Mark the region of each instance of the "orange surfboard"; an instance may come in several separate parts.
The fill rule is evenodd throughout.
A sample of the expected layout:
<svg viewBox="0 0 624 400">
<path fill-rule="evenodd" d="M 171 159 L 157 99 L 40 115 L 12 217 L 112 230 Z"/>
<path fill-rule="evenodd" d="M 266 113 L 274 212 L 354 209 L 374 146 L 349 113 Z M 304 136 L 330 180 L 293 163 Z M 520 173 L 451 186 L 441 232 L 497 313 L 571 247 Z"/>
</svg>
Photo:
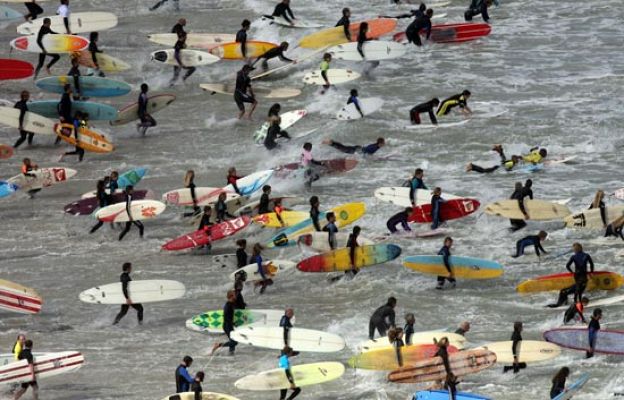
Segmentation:
<svg viewBox="0 0 624 400">
<path fill-rule="evenodd" d="M 57 125 L 55 130 L 57 134 L 61 139 L 70 144 L 82 148 L 86 151 L 98 153 L 108 153 L 114 150 L 113 144 L 105 137 L 101 134 L 86 128 L 80 128 L 77 142 L 74 133 L 74 127 L 72 124 L 62 123 Z"/>
</svg>

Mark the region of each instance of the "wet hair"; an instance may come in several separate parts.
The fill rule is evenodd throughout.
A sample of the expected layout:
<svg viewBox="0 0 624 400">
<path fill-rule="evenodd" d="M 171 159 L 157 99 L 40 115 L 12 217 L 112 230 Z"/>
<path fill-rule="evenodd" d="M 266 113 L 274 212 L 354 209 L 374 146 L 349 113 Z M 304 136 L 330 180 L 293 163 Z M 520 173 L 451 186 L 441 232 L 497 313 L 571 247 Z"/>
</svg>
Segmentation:
<svg viewBox="0 0 624 400">
<path fill-rule="evenodd" d="M 583 248 L 581 244 L 577 242 L 574 242 L 572 246 L 575 252 L 582 252 L 583 250 Z"/>
<path fill-rule="evenodd" d="M 593 312 L 593 317 L 601 317 L 602 315 L 602 309 L 600 308 L 596 308 Z"/>
<path fill-rule="evenodd" d="M 211 206 L 207 205 L 205 207 L 204 205 L 203 211 L 204 213 L 208 213 L 212 211 L 212 210 Z"/>
<path fill-rule="evenodd" d="M 283 42 L 281 42 L 280 45 L 281 48 L 286 49 L 289 47 L 289 43 L 285 41 Z"/>
<path fill-rule="evenodd" d="M 440 100 L 436 97 L 437 98 L 433 98 L 432 101 L 435 106 L 438 106 L 440 104 Z"/>
<path fill-rule="evenodd" d="M 236 241 L 236 245 L 240 247 L 245 247 L 247 242 L 246 239 L 240 239 Z"/>
<path fill-rule="evenodd" d="M 555 375 L 552 379 L 552 384 L 557 384 L 561 382 L 568 377 L 570 373 L 570 369 L 567 367 L 562 367 Z"/>
<path fill-rule="evenodd" d="M 415 323 L 415 315 L 412 313 L 408 313 L 405 315 L 405 319 L 406 323 L 411 324 Z"/>
<path fill-rule="evenodd" d="M 447 242 L 451 242 L 452 244 L 453 240 L 452 237 L 448 236 L 446 238 L 445 236 L 444 243 L 445 245 Z"/>
<path fill-rule="evenodd" d="M 149 88 L 149 86 L 145 83 L 144 83 L 140 85 L 141 92 L 147 92 Z"/>
<path fill-rule="evenodd" d="M 357 236 L 358 235 L 359 235 L 361 231 L 361 227 L 357 225 L 353 227 L 352 233 Z"/>
<path fill-rule="evenodd" d="M 547 151 L 545 148 L 541 148 L 539 151 L 539 153 L 543 158 L 547 157 L 548 152 Z"/>
<path fill-rule="evenodd" d="M 352 96 L 358 96 L 358 92 L 357 89 L 351 89 L 350 94 Z"/>
<path fill-rule="evenodd" d="M 392 297 L 389 297 L 386 304 L 392 307 L 396 306 L 397 302 L 397 299 L 395 297 L 391 296 Z"/>
<path fill-rule="evenodd" d="M 89 36 L 89 40 L 92 42 L 97 41 L 99 36 L 99 33 L 97 32 L 91 32 Z"/>
<path fill-rule="evenodd" d="M 293 349 L 287 345 L 281 350 L 281 354 L 284 355 L 288 355 L 288 354 L 292 353 Z"/>
<path fill-rule="evenodd" d="M 466 96 L 470 96 L 471 94 L 472 93 L 468 90 L 464 90 L 462 93 L 462 95 Z"/>
<path fill-rule="evenodd" d="M 589 298 L 588 298 L 584 296 L 583 296 L 581 300 L 581 303 L 585 305 L 588 304 L 589 304 L 590 301 Z"/>
<path fill-rule="evenodd" d="M 320 202 L 318 196 L 314 195 L 316 196 L 311 196 L 309 200 L 309 203 L 312 207 Z"/>
<path fill-rule="evenodd" d="M 122 265 L 122 271 L 127 272 L 131 269 L 132 265 L 130 262 L 127 262 Z"/>
<path fill-rule="evenodd" d="M 66 92 L 70 90 L 71 90 L 71 84 L 67 83 L 68 84 L 65 84 L 63 88 L 64 92 Z"/>
<path fill-rule="evenodd" d="M 539 231 L 538 234 L 539 237 L 545 239 L 548 235 L 548 233 L 547 232 L 542 230 L 543 231 Z"/>
<path fill-rule="evenodd" d="M 269 185 L 264 185 L 262 189 L 262 192 L 265 193 L 266 193 L 271 190 L 271 186 Z"/>
<path fill-rule="evenodd" d="M 377 145 L 385 145 L 385 139 L 383 137 L 379 137 L 376 142 Z"/>
<path fill-rule="evenodd" d="M 432 17 L 434 12 L 433 13 L 433 9 L 430 8 L 426 10 L 426 14 L 428 17 Z"/>
<path fill-rule="evenodd" d="M 521 321 L 516 321 L 513 326 L 514 332 L 520 332 L 522 330 L 523 324 Z"/>
<path fill-rule="evenodd" d="M 424 174 L 422 173 L 424 173 L 423 169 L 419 168 L 416 168 L 415 171 L 414 175 Z"/>
<path fill-rule="evenodd" d="M 528 188 L 532 187 L 533 181 L 531 179 L 527 179 L 524 186 Z"/>
<path fill-rule="evenodd" d="M 198 371 L 196 374 L 196 379 L 197 379 L 201 382 L 205 381 L 204 380 L 205 374 L 203 371 Z"/>
<path fill-rule="evenodd" d="M 31 348 L 33 345 L 33 341 L 29 339 L 28 339 L 24 342 L 24 346 L 27 348 Z"/>
<path fill-rule="evenodd" d="M 335 216 L 334 212 L 327 212 L 326 217 L 326 218 L 329 222 L 331 218 L 335 218 Z"/>
<path fill-rule="evenodd" d="M 252 250 L 253 255 L 259 255 L 263 249 L 263 248 L 259 243 L 255 243 Z"/>
<path fill-rule="evenodd" d="M 47 17 L 43 19 L 43 24 L 49 24 L 51 23 L 51 19 Z"/>
<path fill-rule="evenodd" d="M 244 19 L 242 22 L 241 26 L 244 27 L 242 28 L 248 27 L 252 24 L 251 23 L 248 19 Z"/>
<path fill-rule="evenodd" d="M 192 357 L 187 355 L 188 356 L 184 356 L 183 361 L 188 367 L 193 361 L 193 359 Z"/>
<path fill-rule="evenodd" d="M 521 190 L 523 187 L 522 183 L 520 182 L 516 182 L 515 185 L 515 190 Z"/>
<path fill-rule="evenodd" d="M 426 10 L 426 5 L 424 3 L 420 3 L 419 9 L 422 13 L 423 12 Z"/>
<path fill-rule="evenodd" d="M 311 151 L 312 147 L 312 144 L 310 142 L 306 142 L 303 146 L 303 150 L 304 149 L 308 151 Z"/>
<path fill-rule="evenodd" d="M 195 176 L 194 170 L 187 170 L 186 174 L 185 175 L 184 182 L 185 186 L 186 186 L 190 185 L 193 181 Z"/>
<path fill-rule="evenodd" d="M 347 13 L 350 13 L 350 9 L 347 7 L 346 7 L 342 9 L 342 15 L 345 16 L 346 16 Z"/>
<path fill-rule="evenodd" d="M 323 58 L 323 60 L 331 60 L 332 57 L 330 53 L 324 53 Z"/>
<path fill-rule="evenodd" d="M 413 212 L 413 208 L 411 207 L 406 207 L 405 210 L 405 212 L 409 214 Z"/>
</svg>

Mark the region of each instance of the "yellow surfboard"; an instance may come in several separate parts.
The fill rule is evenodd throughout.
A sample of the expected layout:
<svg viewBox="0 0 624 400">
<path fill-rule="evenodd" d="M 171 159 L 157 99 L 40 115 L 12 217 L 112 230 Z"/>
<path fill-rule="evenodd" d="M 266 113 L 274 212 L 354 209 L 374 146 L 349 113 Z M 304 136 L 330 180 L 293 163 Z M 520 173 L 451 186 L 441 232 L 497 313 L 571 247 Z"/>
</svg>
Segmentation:
<svg viewBox="0 0 624 400">
<path fill-rule="evenodd" d="M 347 363 L 353 368 L 357 368 L 373 370 L 393 370 L 435 356 L 438 349 L 437 345 L 433 344 L 419 344 L 400 347 L 400 352 L 402 365 L 399 365 L 397 350 L 393 347 L 368 351 L 352 357 Z M 449 353 L 457 352 L 457 348 L 451 347 Z"/>
<path fill-rule="evenodd" d="M 253 222 L 257 223 L 265 227 L 270 228 L 278 228 L 289 227 L 294 225 L 310 217 L 309 212 L 301 211 L 283 211 L 281 214 L 281 220 L 283 221 L 284 225 L 281 224 L 278 218 L 276 213 L 272 212 L 258 215 L 252 218 Z"/>
<path fill-rule="evenodd" d="M 241 49 L 240 43 L 233 42 L 231 43 L 227 43 L 217 46 L 210 50 L 210 53 L 222 59 L 229 60 L 240 60 L 244 59 Z M 278 46 L 274 43 L 258 41 L 246 41 L 246 52 L 247 58 L 255 58 L 260 56 L 269 50 Z"/>
<path fill-rule="evenodd" d="M 490 279 L 498 277 L 503 274 L 503 266 L 495 261 L 488 260 L 469 257 L 451 256 L 449 261 L 455 277 L 459 279 Z M 434 255 L 426 256 L 409 256 L 404 259 L 403 264 L 406 267 L 416 271 L 431 275 L 442 276 L 447 276 L 448 272 L 444 264 L 442 256 Z"/>
<path fill-rule="evenodd" d="M 344 27 L 340 26 L 322 30 L 304 37 L 299 42 L 299 47 L 314 49 L 318 49 L 345 43 L 349 43 L 344 33 Z M 382 35 L 387 34 L 393 31 L 397 24 L 397 20 L 388 18 L 379 18 L 366 21 L 368 23 L 369 29 L 367 36 L 370 39 L 375 39 Z M 356 22 L 349 25 L 349 29 L 353 42 L 357 39 L 359 28 L 361 22 Z"/>
<path fill-rule="evenodd" d="M 549 275 L 527 280 L 519 284 L 516 289 L 518 293 L 527 293 L 560 290 L 574 285 L 574 278 L 572 273 L 563 273 L 561 274 Z M 624 277 L 617 273 L 605 271 L 595 271 L 589 279 L 586 290 L 613 290 L 618 288 L 624 284 Z"/>
<path fill-rule="evenodd" d="M 111 73 L 115 72 L 119 72 L 130 69 L 132 67 L 129 64 L 117 58 L 108 55 L 103 53 L 98 53 L 97 56 L 98 64 L 101 71 Z M 85 66 L 91 68 L 95 68 L 95 65 L 92 59 L 91 52 L 84 50 L 80 52 L 72 53 L 72 58 L 76 58 L 81 66 Z"/>
</svg>

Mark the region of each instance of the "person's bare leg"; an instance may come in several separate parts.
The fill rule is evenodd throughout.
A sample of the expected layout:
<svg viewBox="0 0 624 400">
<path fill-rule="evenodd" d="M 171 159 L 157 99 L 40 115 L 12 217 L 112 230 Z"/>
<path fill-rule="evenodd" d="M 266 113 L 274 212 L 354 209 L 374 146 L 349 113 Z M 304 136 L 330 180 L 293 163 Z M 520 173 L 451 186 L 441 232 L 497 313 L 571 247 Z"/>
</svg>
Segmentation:
<svg viewBox="0 0 624 400">
<path fill-rule="evenodd" d="M 258 104 L 258 103 L 256 100 L 252 105 L 251 109 L 248 115 L 248 119 L 250 120 L 252 119 L 252 115 Z"/>
</svg>

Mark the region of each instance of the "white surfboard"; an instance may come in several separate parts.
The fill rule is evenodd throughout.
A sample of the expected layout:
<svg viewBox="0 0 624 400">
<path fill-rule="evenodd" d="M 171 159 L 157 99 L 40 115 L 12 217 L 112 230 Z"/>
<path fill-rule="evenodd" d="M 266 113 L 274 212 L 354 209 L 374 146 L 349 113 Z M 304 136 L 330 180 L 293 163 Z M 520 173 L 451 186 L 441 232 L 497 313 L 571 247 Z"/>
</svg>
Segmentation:
<svg viewBox="0 0 624 400">
<path fill-rule="evenodd" d="M 341 336 L 334 334 L 316 330 L 297 328 L 291 328 L 289 331 L 289 346 L 296 351 L 321 352 L 334 352 L 341 351 L 345 346 L 345 341 Z M 283 328 L 277 327 L 273 328 L 269 327 L 249 326 L 236 329 L 231 333 L 230 337 L 240 343 L 258 347 L 279 350 L 283 349 L 284 345 Z"/>
<path fill-rule="evenodd" d="M 584 211 L 568 215 L 564 219 L 566 227 L 578 229 L 604 229 L 604 224 L 601 216 L 600 209 L 590 209 Z M 611 223 L 624 214 L 624 205 L 614 205 L 605 207 L 605 212 L 607 223 Z"/>
<path fill-rule="evenodd" d="M 270 179 L 274 171 L 272 170 L 263 170 L 245 176 L 237 180 L 236 184 L 238 188 L 241 193 L 241 195 L 248 196 L 262 189 L 262 188 Z M 234 192 L 234 188 L 232 185 L 228 185 L 224 187 L 223 186 L 223 190 Z"/>
<path fill-rule="evenodd" d="M 269 22 L 269 23 L 291 28 L 299 28 L 303 29 L 318 28 L 323 27 L 323 25 L 311 22 L 297 18 L 298 19 L 292 19 L 292 24 L 282 17 L 275 17 L 269 18 L 265 16 L 260 18 L 263 21 Z"/>
<path fill-rule="evenodd" d="M 226 394 L 221 393 L 211 392 L 202 391 L 200 395 L 200 400 L 240 400 L 233 396 Z M 168 396 L 161 400 L 195 400 L 196 398 L 194 392 L 182 392 L 184 393 L 179 393 Z"/>
<path fill-rule="evenodd" d="M 327 79 L 331 85 L 340 84 L 352 81 L 358 79 L 361 75 L 355 71 L 344 69 L 331 69 L 327 70 Z M 312 85 L 319 85 L 321 86 L 326 84 L 325 81 L 321 75 L 321 70 L 315 70 L 309 72 L 304 75 L 303 80 L 304 83 Z"/>
<path fill-rule="evenodd" d="M 294 88 L 266 88 L 253 86 L 254 93 L 257 97 L 271 99 L 281 99 L 295 97 L 301 94 L 301 90 Z M 233 84 L 207 83 L 198 85 L 204 90 L 212 94 L 218 94 L 230 96 L 233 96 L 235 88 Z"/>
<path fill-rule="evenodd" d="M 405 129 L 422 130 L 434 129 L 443 128 L 449 128 L 463 125 L 467 123 L 472 119 L 466 118 L 459 121 L 453 122 L 439 123 L 435 125 L 428 122 L 419 124 L 413 124 L 405 126 Z M 423 118 L 427 119 L 430 117 L 426 114 L 421 114 L 421 119 Z"/>
<path fill-rule="evenodd" d="M 555 344 L 543 341 L 524 340 L 520 342 L 519 355 L 519 362 L 524 363 L 531 363 L 545 361 L 555 358 L 561 354 L 561 348 Z M 486 349 L 495 353 L 497 357 L 496 362 L 499 363 L 513 363 L 514 359 L 514 355 L 512 351 L 512 341 L 503 341 L 499 342 L 494 342 L 486 344 L 477 349 Z"/>
<path fill-rule="evenodd" d="M 241 197 L 237 194 L 223 189 L 224 188 L 210 187 L 196 187 L 195 190 L 196 201 L 198 206 L 210 205 L 216 203 L 220 194 L 224 192 L 226 193 L 226 201 Z M 193 206 L 193 201 L 190 189 L 186 188 L 182 188 L 167 192 L 162 195 L 162 201 L 168 205 L 183 206 Z"/>
<path fill-rule="evenodd" d="M 596 298 L 598 299 L 590 298 L 589 304 L 584 308 L 586 309 L 591 308 L 608 306 L 613 305 L 617 305 L 624 302 L 624 295 L 615 296 L 602 298 Z M 555 310 L 559 311 L 564 310 L 570 307 L 570 304 L 552 308 L 540 306 L 536 308 L 542 309 Z"/>
<path fill-rule="evenodd" d="M 24 117 L 23 127 L 25 131 L 42 134 L 56 135 L 54 128 L 57 122 L 53 120 L 31 112 L 27 111 Z M 0 124 L 6 125 L 10 127 L 18 129 L 19 127 L 19 120 L 20 110 L 6 106 L 0 106 Z"/>
<path fill-rule="evenodd" d="M 557 165 L 562 164 L 568 163 L 574 160 L 579 156 L 576 155 L 572 155 L 570 156 L 566 156 L 561 158 L 551 159 L 547 159 L 543 161 L 543 164 L 549 166 Z"/>
<path fill-rule="evenodd" d="M 118 110 L 117 120 L 109 122 L 113 126 L 126 124 L 135 121 L 139 119 L 138 112 L 138 101 L 127 105 Z M 147 113 L 152 114 L 166 107 L 176 100 L 176 96 L 172 94 L 157 94 L 148 96 Z"/>
<path fill-rule="evenodd" d="M 184 285 L 179 282 L 171 280 L 134 280 L 128 283 L 128 293 L 133 303 L 148 303 L 178 299 L 184 296 L 186 290 Z M 122 291 L 122 284 L 119 282 L 99 286 L 88 289 L 79 294 L 79 299 L 85 303 L 100 304 L 126 304 L 126 299 Z"/>
<path fill-rule="evenodd" d="M 7 182 L 14 184 L 19 187 L 19 189 L 24 191 L 29 190 L 52 186 L 53 185 L 64 182 L 76 175 L 77 171 L 73 169 L 61 167 L 52 167 L 50 168 L 42 168 L 29 172 L 30 176 L 26 176 L 22 174 L 17 175 L 7 180 Z"/>
<path fill-rule="evenodd" d="M 372 40 L 364 43 L 362 48 L 365 58 L 363 58 L 357 49 L 357 43 L 353 42 L 337 45 L 332 47 L 327 50 L 332 56 L 332 58 L 349 61 L 367 61 L 388 60 L 398 58 L 404 56 L 407 50 L 407 45 L 392 41 L 382 41 Z"/>
<path fill-rule="evenodd" d="M 95 31 L 100 31 L 114 28 L 118 23 L 118 19 L 115 14 L 107 12 L 81 12 L 75 13 L 71 12 L 69 20 L 69 25 L 70 29 L 73 34 L 82 33 L 89 33 Z M 65 33 L 66 29 L 63 21 L 63 17 L 57 15 L 45 17 L 40 16 L 36 19 L 23 23 L 17 26 L 17 33 L 25 35 L 36 35 L 43 24 L 44 18 L 50 18 L 52 31 L 60 33 Z"/>
<path fill-rule="evenodd" d="M 133 220 L 141 221 L 154 218 L 159 215 L 165 210 L 166 206 L 165 204 L 158 201 L 150 200 L 136 200 L 131 202 L 130 209 Z M 105 207 L 96 212 L 95 217 L 99 220 L 105 222 L 125 222 L 129 221 L 129 217 L 126 211 L 126 203 L 122 202 Z"/>
<path fill-rule="evenodd" d="M 266 277 L 272 279 L 276 276 L 288 271 L 292 271 L 297 264 L 289 260 L 276 259 L 262 262 Z M 235 281 L 235 275 L 243 270 L 247 275 L 247 281 L 250 282 L 262 280 L 260 273 L 258 271 L 258 266 L 254 263 L 238 269 L 231 274 L 230 275 L 230 280 Z"/>
<path fill-rule="evenodd" d="M 186 43 L 188 47 L 207 49 L 226 43 L 235 42 L 235 34 L 203 33 L 188 32 L 187 35 Z M 148 40 L 154 43 L 172 47 L 177 43 L 177 34 L 173 33 L 162 33 L 160 34 L 154 34 L 148 35 Z"/>
<path fill-rule="evenodd" d="M 374 97 L 375 98 L 371 98 L 359 99 L 361 111 L 366 116 L 371 114 L 377 111 L 381 108 L 384 103 L 383 99 Z M 362 117 L 360 113 L 357 109 L 354 103 L 351 103 L 346 105 L 337 113 L 336 118 L 339 120 L 352 120 L 361 119 Z"/>
<path fill-rule="evenodd" d="M 284 314 L 284 310 L 256 309 L 246 309 L 244 310 L 238 310 L 235 312 L 242 312 L 248 318 L 246 323 L 237 329 L 241 329 L 244 326 L 275 327 L 279 327 L 280 320 Z M 211 333 L 222 334 L 223 330 L 222 325 L 218 324 L 212 325 L 208 323 L 203 323 L 206 318 L 213 315 L 213 311 L 209 311 L 205 313 L 186 320 L 186 328 L 193 331 L 205 333 Z M 218 311 L 221 315 L 217 315 L 218 319 L 222 319 L 222 315 L 222 311 Z M 293 325 L 295 324 L 295 316 L 290 320 Z M 196 323 L 195 318 L 197 318 L 199 323 Z"/>
<path fill-rule="evenodd" d="M 298 237 L 297 243 L 304 246 L 309 249 L 319 253 L 331 251 L 328 238 L 328 232 L 313 232 Z M 338 232 L 336 235 L 337 247 L 346 247 L 350 233 L 344 232 Z M 357 242 L 359 246 L 371 245 L 375 244 L 374 241 L 363 236 L 359 236 Z"/>
<path fill-rule="evenodd" d="M 339 362 L 321 362 L 319 363 L 296 365 L 291 367 L 291 371 L 294 380 L 297 387 L 301 387 L 328 382 L 339 378 L 344 374 L 345 368 L 343 364 Z M 251 375 L 246 376 L 237 380 L 234 385 L 237 389 L 256 391 L 275 391 L 281 389 L 289 389 L 291 384 L 287 378 L 284 369 L 278 368 Z"/>
<path fill-rule="evenodd" d="M 62 352 L 47 353 L 43 355 L 34 355 L 34 367 L 35 377 L 37 381 L 78 370 L 84 363 L 84 357 L 81 353 L 74 351 L 66 351 Z M 11 385 L 33 381 L 30 372 L 30 366 L 27 360 L 20 360 L 0 367 L 0 385 Z"/>
<path fill-rule="evenodd" d="M 412 344 L 434 344 L 434 339 L 439 340 L 443 337 L 447 337 L 451 345 L 459 349 L 463 349 L 465 345 L 466 341 L 464 336 L 450 332 L 439 330 L 441 331 L 431 331 L 415 332 L 412 336 Z M 390 347 L 392 346 L 387 337 L 383 337 L 376 339 L 370 340 L 360 343 L 359 347 L 362 352 L 366 352 Z"/>
<path fill-rule="evenodd" d="M 181 52 L 181 60 L 183 65 L 188 67 L 193 66 L 203 66 L 215 63 L 219 61 L 219 58 L 209 53 L 203 51 L 182 49 Z M 169 65 L 177 66 L 178 64 L 174 57 L 175 49 L 167 49 L 165 50 L 159 50 L 151 53 L 151 60 Z"/>
<path fill-rule="evenodd" d="M 303 109 L 298 109 L 300 110 L 295 110 L 286 112 L 280 115 L 281 120 L 280 127 L 283 131 L 293 125 L 307 114 L 307 110 Z M 269 123 L 265 122 L 259 129 L 254 132 L 254 141 L 257 143 L 262 143 L 265 139 L 268 131 Z"/>
<path fill-rule="evenodd" d="M 411 200 L 409 197 L 410 189 L 409 187 L 382 187 L 375 190 L 374 196 L 381 201 L 404 207 L 412 207 Z M 418 206 L 431 203 L 432 190 L 416 189 L 415 204 Z M 461 197 L 443 191 L 441 197 L 446 200 L 460 199 Z"/>
</svg>

